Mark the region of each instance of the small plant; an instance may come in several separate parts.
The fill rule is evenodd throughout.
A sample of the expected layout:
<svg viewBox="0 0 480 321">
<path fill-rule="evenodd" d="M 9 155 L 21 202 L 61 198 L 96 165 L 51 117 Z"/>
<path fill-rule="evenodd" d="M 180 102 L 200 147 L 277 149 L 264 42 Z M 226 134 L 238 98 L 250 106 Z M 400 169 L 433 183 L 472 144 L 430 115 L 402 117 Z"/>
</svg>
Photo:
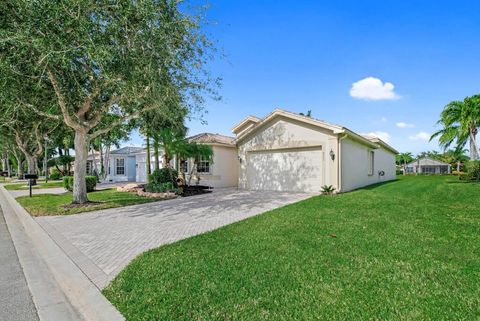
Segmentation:
<svg viewBox="0 0 480 321">
<path fill-rule="evenodd" d="M 321 190 L 322 194 L 327 195 L 333 195 L 334 191 L 335 193 L 335 188 L 331 185 L 325 185 L 321 187 Z"/>
</svg>

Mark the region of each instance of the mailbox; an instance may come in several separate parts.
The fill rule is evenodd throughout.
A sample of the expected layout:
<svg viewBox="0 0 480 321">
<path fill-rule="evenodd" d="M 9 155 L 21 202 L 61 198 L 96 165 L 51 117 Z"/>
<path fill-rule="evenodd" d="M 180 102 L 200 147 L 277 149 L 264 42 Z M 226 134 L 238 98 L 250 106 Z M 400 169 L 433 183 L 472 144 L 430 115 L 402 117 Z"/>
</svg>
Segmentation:
<svg viewBox="0 0 480 321">
<path fill-rule="evenodd" d="M 34 174 L 25 174 L 24 177 L 26 179 L 38 179 L 38 175 Z"/>
</svg>

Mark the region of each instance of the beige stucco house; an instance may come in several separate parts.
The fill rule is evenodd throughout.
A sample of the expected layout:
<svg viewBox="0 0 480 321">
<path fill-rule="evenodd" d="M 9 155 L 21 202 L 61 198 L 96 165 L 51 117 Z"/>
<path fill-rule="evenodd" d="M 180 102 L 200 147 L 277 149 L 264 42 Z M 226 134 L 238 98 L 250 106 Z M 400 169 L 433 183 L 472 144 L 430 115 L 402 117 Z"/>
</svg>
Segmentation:
<svg viewBox="0 0 480 321">
<path fill-rule="evenodd" d="M 363 136 L 352 131 L 347 128 L 282 110 L 277 109 L 262 119 L 250 115 L 231 130 L 236 136 L 235 141 L 238 152 L 239 181 L 238 186 L 245 189 L 284 191 L 320 192 L 322 185 L 331 185 L 339 192 L 344 192 L 375 183 L 396 179 L 395 159 L 396 150 L 378 138 Z"/>
<path fill-rule="evenodd" d="M 197 177 L 201 180 L 198 183 L 216 188 L 234 187 L 238 187 L 238 169 L 239 171 L 237 152 L 233 137 L 209 133 L 203 133 L 189 137 L 188 141 L 211 146 L 213 151 L 213 161 L 202 160 L 198 163 L 196 172 L 190 183 L 195 184 Z M 178 171 L 186 177 L 184 178 L 188 181 L 190 172 L 193 165 L 192 159 L 180 162 Z"/>
</svg>

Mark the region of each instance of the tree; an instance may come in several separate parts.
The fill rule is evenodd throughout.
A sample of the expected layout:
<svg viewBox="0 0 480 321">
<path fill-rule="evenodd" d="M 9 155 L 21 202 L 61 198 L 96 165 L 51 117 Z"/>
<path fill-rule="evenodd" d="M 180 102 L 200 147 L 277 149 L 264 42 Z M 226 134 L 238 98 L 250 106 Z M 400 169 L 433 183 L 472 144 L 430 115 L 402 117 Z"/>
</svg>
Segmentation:
<svg viewBox="0 0 480 321">
<path fill-rule="evenodd" d="M 453 101 L 446 105 L 441 114 L 440 120 L 437 123 L 443 127 L 433 134 L 430 139 L 431 140 L 438 136 L 439 140 L 440 146 L 446 149 L 455 144 L 457 150 L 463 150 L 468 141 L 469 145 L 470 159 L 477 160 L 479 156 L 479 152 L 476 138 L 480 124 L 480 95 L 474 95 L 476 96 L 467 97 L 462 101 Z"/>
<path fill-rule="evenodd" d="M 74 131 L 75 161 L 73 203 L 88 203 L 85 179 L 88 148 L 90 141 L 146 111 L 160 108 L 168 103 L 174 103 L 180 94 L 189 104 L 189 108 L 202 108 L 205 94 L 215 97 L 219 79 L 212 79 L 204 67 L 214 54 L 212 43 L 202 32 L 203 14 L 185 13 L 180 10 L 178 1 L 168 0 L 121 1 L 111 2 L 87 0 L 39 1 L 20 0 L 11 2 L 5 1 L 0 4 L 0 12 L 10 18 L 3 21 L 0 31 L 2 61 L 13 71 L 23 69 L 22 76 L 34 79 L 43 86 L 50 86 L 56 105 L 31 105 L 31 110 L 42 116 L 61 121 Z"/>
<path fill-rule="evenodd" d="M 397 164 L 402 165 L 403 165 L 403 173 L 405 176 L 406 172 L 406 164 L 409 163 L 414 160 L 412 153 L 408 152 L 403 152 L 405 153 L 401 153 L 396 156 L 396 160 Z"/>
<path fill-rule="evenodd" d="M 455 149 L 453 150 L 449 150 L 444 153 L 441 157 L 441 161 L 451 164 L 452 166 L 456 167 L 456 171 L 461 171 L 461 167 L 462 165 L 463 164 L 469 160 L 469 157 L 464 154 L 468 151 L 466 150 L 461 150 Z"/>
</svg>

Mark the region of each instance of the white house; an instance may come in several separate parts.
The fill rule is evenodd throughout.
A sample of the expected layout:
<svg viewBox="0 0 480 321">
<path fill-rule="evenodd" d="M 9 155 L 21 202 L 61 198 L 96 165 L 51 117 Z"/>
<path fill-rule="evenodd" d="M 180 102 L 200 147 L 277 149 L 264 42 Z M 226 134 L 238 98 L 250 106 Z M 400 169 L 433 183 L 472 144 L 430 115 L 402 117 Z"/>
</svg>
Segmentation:
<svg viewBox="0 0 480 321">
<path fill-rule="evenodd" d="M 239 178 L 238 186 L 245 189 L 260 190 L 313 192 L 320 192 L 322 185 L 332 185 L 337 191 L 344 192 L 375 183 L 391 180 L 396 178 L 395 155 L 399 152 L 378 138 L 362 136 L 342 126 L 332 124 L 319 120 L 282 110 L 277 109 L 262 119 L 250 115 L 232 129 L 236 137 L 235 142 L 238 148 Z"/>
<path fill-rule="evenodd" d="M 144 148 L 140 147 L 124 147 L 117 150 L 111 151 L 109 157 L 106 180 L 108 182 L 131 182 L 136 180 L 137 170 L 136 155 L 144 151 Z"/>
<path fill-rule="evenodd" d="M 426 157 L 411 162 L 406 165 L 406 173 L 409 174 L 417 173 L 430 174 L 449 174 L 451 171 L 451 165 L 440 161 Z"/>
</svg>

